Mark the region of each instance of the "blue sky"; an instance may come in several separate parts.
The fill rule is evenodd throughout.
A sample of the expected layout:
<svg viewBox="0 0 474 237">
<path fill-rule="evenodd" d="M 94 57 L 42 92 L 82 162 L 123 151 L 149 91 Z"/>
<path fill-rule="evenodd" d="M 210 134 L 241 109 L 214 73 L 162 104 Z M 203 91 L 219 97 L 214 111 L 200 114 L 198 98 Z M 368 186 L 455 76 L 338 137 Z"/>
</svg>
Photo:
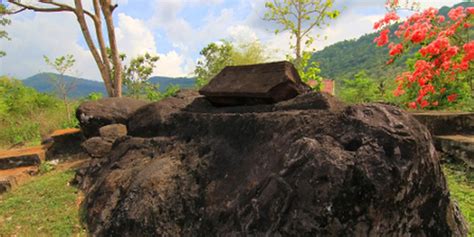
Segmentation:
<svg viewBox="0 0 474 237">
<path fill-rule="evenodd" d="M 246 42 L 258 40 L 264 45 L 272 60 L 282 60 L 289 51 L 290 38 L 287 32 L 276 35 L 272 32 L 277 26 L 262 19 L 265 10 L 264 6 L 265 0 L 115 0 L 119 5 L 114 16 L 118 43 L 121 50 L 131 57 L 148 52 L 159 55 L 160 59 L 154 74 L 174 77 L 191 75 L 199 56 L 199 51 L 209 43 L 224 39 L 240 42 Z M 83 41 L 79 27 L 71 13 L 24 13 L 12 16 L 12 24 L 5 29 L 10 33 L 11 41 L 0 40 L 0 49 L 7 51 L 7 56 L 0 60 L 0 73 L 22 79 L 41 72 L 52 71 L 43 61 L 43 55 L 54 57 L 67 54 L 73 54 L 77 61 L 72 75 L 96 80 L 100 80 L 98 71 L 88 50 Z M 372 27 L 373 23 L 385 14 L 384 0 L 336 0 L 336 8 L 343 11 L 341 16 L 331 23 L 330 27 L 317 30 L 311 33 L 325 35 L 328 40 L 317 40 L 313 46 L 318 50 L 341 40 L 356 38 L 366 33 L 373 32 Z M 425 0 L 421 2 L 423 8 L 430 7 L 450 6 L 460 1 L 444 0 L 435 1 Z M 90 7 L 90 0 L 83 0 L 85 5 Z M 72 2 L 72 0 L 64 0 L 60 2 Z"/>
</svg>

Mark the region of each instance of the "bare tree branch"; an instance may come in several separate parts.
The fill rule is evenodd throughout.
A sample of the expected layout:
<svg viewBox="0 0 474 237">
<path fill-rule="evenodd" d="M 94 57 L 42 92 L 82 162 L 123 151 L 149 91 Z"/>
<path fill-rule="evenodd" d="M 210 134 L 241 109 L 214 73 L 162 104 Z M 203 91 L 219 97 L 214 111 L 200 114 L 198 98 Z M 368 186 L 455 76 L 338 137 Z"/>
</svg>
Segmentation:
<svg viewBox="0 0 474 237">
<path fill-rule="evenodd" d="M 108 74 L 105 67 L 103 59 L 100 56 L 95 46 L 93 41 L 85 19 L 81 0 L 75 0 L 76 12 L 77 19 L 81 28 L 84 38 L 92 54 L 95 61 L 98 66 L 99 70 L 104 81 L 104 84 L 109 85 L 113 85 L 111 81 L 110 76 L 107 76 Z M 106 87 L 107 91 L 109 95 L 114 96 L 113 89 L 107 86 Z"/>
<path fill-rule="evenodd" d="M 102 61 L 105 67 L 105 73 L 107 78 L 111 78 L 110 75 L 112 72 L 110 65 L 110 61 L 107 53 L 107 49 L 103 36 L 100 8 L 99 0 L 93 0 L 94 12 L 95 16 L 94 20 L 96 35 L 99 46 L 100 51 L 101 53 Z M 104 83 L 109 84 L 105 86 L 113 89 L 113 87 L 110 80 L 107 80 L 107 83 L 105 80 Z"/>
<path fill-rule="evenodd" d="M 8 0 L 8 2 L 17 6 L 22 7 L 22 9 L 16 11 L 9 14 L 15 14 L 21 12 L 25 10 L 31 10 L 37 12 L 75 12 L 76 8 L 73 7 L 66 4 L 60 3 L 54 1 L 48 0 L 40 0 L 41 3 L 55 6 L 57 7 L 40 7 L 32 5 L 24 4 L 17 0 Z M 88 11 L 87 10 L 83 10 L 83 12 L 87 15 L 92 18 L 94 18 L 94 15 Z"/>
<path fill-rule="evenodd" d="M 109 96 L 113 97 L 117 96 L 120 97 L 122 93 L 122 72 L 121 59 L 118 51 L 118 47 L 116 41 L 112 13 L 117 8 L 118 4 L 111 4 L 111 0 L 93 0 L 94 6 L 94 13 L 85 10 L 82 5 L 82 0 L 74 0 L 74 5 L 67 4 L 54 0 L 38 0 L 37 2 L 44 4 L 44 6 L 23 3 L 19 0 L 8 0 L 10 4 L 20 7 L 21 9 L 9 12 L 5 14 L 15 14 L 26 10 L 30 10 L 36 12 L 69 12 L 74 13 L 76 17 L 87 45 L 97 65 Z M 107 45 L 104 39 L 104 34 L 102 24 L 102 17 L 105 19 L 109 42 L 112 54 L 112 59 L 109 59 L 107 52 Z M 86 16 L 90 17 L 93 20 L 98 46 L 94 41 L 89 28 Z"/>
<path fill-rule="evenodd" d="M 109 42 L 112 54 L 112 59 L 113 65 L 115 69 L 114 72 L 113 83 L 115 92 L 114 92 L 116 96 L 121 96 L 122 92 L 122 72 L 121 67 L 122 69 L 121 61 L 115 36 L 115 29 L 113 24 L 112 13 L 113 8 L 110 0 L 100 0 L 101 9 L 106 23 Z"/>
<path fill-rule="evenodd" d="M 24 4 L 18 1 L 12 0 L 8 0 L 8 2 L 15 5 L 24 8 L 15 12 L 20 12 L 26 10 L 26 9 L 39 12 L 56 12 L 67 11 L 71 11 L 71 10 L 66 8 L 60 7 L 46 8 L 40 7 Z"/>
<path fill-rule="evenodd" d="M 319 16 L 318 17 L 316 21 L 315 21 L 302 33 L 302 37 L 303 37 L 307 34 L 318 24 L 322 22 L 324 23 L 323 21 L 326 16 L 324 14 L 320 14 L 325 12 L 327 12 L 326 11 L 328 7 L 326 4 L 323 9 L 319 11 L 321 13 L 317 15 Z"/>
</svg>

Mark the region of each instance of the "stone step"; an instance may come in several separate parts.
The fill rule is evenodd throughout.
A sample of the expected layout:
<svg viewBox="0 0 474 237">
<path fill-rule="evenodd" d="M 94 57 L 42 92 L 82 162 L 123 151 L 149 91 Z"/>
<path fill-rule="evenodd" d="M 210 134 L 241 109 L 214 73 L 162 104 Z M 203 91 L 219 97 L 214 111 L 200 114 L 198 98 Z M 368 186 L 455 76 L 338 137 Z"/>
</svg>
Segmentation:
<svg viewBox="0 0 474 237">
<path fill-rule="evenodd" d="M 415 118 L 427 127 L 430 131 L 432 135 L 441 135 L 464 134 L 469 134 L 474 135 L 474 113 L 470 112 L 445 112 L 436 111 L 432 112 L 419 112 L 411 113 Z"/>
<path fill-rule="evenodd" d="M 4 170 L 0 170 L 0 195 L 12 189 L 12 188 L 28 179 L 31 175 L 35 175 L 38 171 L 38 167 L 36 166 L 29 166 L 25 167 L 21 167 L 12 169 Z"/>
<path fill-rule="evenodd" d="M 45 147 L 41 146 L 34 147 L 20 149 L 0 151 L 0 170 L 4 170 L 16 168 L 20 167 L 33 166 L 38 166 L 41 162 L 45 160 Z"/>
<path fill-rule="evenodd" d="M 47 150 L 46 153 L 46 160 L 54 160 L 52 159 L 63 160 L 76 159 L 80 157 L 84 153 L 81 147 L 81 143 L 83 142 L 83 137 L 80 129 L 75 128 L 66 129 L 58 130 L 54 131 L 50 136 L 45 139 L 42 143 Z"/>
<path fill-rule="evenodd" d="M 436 136 L 434 137 L 435 145 L 437 150 L 442 152 L 453 158 L 461 161 L 465 163 L 469 168 L 474 168 L 474 135 L 462 134 L 452 135 Z"/>
</svg>

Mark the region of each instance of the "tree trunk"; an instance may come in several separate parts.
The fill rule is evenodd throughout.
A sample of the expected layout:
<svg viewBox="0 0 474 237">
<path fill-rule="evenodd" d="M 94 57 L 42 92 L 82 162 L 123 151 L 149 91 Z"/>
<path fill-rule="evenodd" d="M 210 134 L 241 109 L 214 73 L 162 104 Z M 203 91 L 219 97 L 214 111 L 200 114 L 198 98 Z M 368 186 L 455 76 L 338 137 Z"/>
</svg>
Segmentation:
<svg viewBox="0 0 474 237">
<path fill-rule="evenodd" d="M 75 0 L 75 7 L 76 5 L 75 13 L 82 32 L 85 40 L 97 65 L 99 70 L 108 94 L 110 97 L 114 97 L 115 95 L 113 90 L 110 76 L 110 72 L 107 72 L 107 70 L 102 59 L 101 58 L 95 46 L 93 41 L 84 16 L 84 12 L 81 0 Z"/>
<path fill-rule="evenodd" d="M 301 36 L 302 20 L 303 20 L 301 14 L 302 11 L 301 6 L 301 2 L 298 2 L 297 19 L 297 31 L 295 35 L 296 41 L 295 49 L 296 51 L 296 59 L 295 61 L 298 66 L 301 62 L 301 46 L 302 34 Z"/>
<path fill-rule="evenodd" d="M 120 97 L 122 96 L 122 68 L 120 56 L 118 51 L 118 47 L 116 41 L 113 21 L 112 14 L 114 8 L 111 4 L 111 0 L 100 0 L 102 12 L 104 16 L 106 24 L 110 47 L 112 56 L 112 60 L 114 68 L 114 81 L 113 81 L 115 96 Z"/>
<path fill-rule="evenodd" d="M 102 26 L 100 7 L 98 0 L 93 0 L 95 18 L 94 16 L 94 24 L 98 43 L 101 54 L 101 55 L 105 69 L 105 76 L 110 79 L 108 79 L 108 85 L 105 86 L 108 88 L 109 97 L 110 96 L 114 95 L 111 76 L 112 70 L 111 70 L 109 58 L 107 54 L 107 47 L 105 43 L 103 35 Z M 105 84 L 105 79 L 104 82 Z M 110 89 L 110 94 L 109 92 Z"/>
<path fill-rule="evenodd" d="M 296 39 L 296 50 L 295 48 L 296 54 L 296 59 L 295 61 L 298 65 L 301 61 L 301 38 L 297 36 Z"/>
<path fill-rule="evenodd" d="M 112 6 L 110 0 L 100 0 L 100 5 L 97 0 L 93 0 L 95 14 L 83 9 L 82 0 L 74 0 L 74 6 L 52 0 L 44 1 L 39 1 L 44 5 L 40 6 L 26 4 L 18 0 L 8 0 L 8 2 L 21 8 L 23 8 L 13 13 L 18 13 L 24 10 L 30 10 L 36 12 L 70 12 L 75 14 L 85 41 L 96 63 L 108 94 L 111 97 L 120 97 L 122 94 L 122 73 L 121 62 L 116 41 L 113 22 L 112 13 L 116 6 Z M 106 21 L 109 42 L 112 53 L 112 63 L 115 68 L 114 79 L 113 81 L 111 66 L 107 54 L 107 47 L 104 41 L 101 20 L 102 17 L 99 9 L 100 7 Z M 86 15 L 92 19 L 94 23 L 97 40 L 100 51 L 98 51 L 90 33 L 85 17 Z M 43 7 L 46 5 L 50 7 Z"/>
</svg>

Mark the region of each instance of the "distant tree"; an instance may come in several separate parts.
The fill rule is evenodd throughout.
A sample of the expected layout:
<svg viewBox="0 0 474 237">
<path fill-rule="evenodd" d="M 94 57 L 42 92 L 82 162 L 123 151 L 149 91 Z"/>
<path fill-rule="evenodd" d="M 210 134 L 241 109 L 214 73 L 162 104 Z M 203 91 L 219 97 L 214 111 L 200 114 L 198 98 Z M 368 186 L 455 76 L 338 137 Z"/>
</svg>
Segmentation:
<svg viewBox="0 0 474 237">
<path fill-rule="evenodd" d="M 92 0 L 93 6 L 93 13 L 83 8 L 82 0 L 74 0 L 74 4 L 69 4 L 52 0 L 41 0 L 31 4 L 18 0 L 7 0 L 13 5 L 19 7 L 19 10 L 11 11 L 13 14 L 28 10 L 36 12 L 44 12 L 48 13 L 57 12 L 68 12 L 73 13 L 76 17 L 86 43 L 97 65 L 108 94 L 111 97 L 118 97 L 122 96 L 122 70 L 121 61 L 115 35 L 115 29 L 113 21 L 113 12 L 118 5 L 112 4 L 112 0 Z M 94 40 L 86 20 L 89 19 L 93 22 L 96 38 Z M 107 47 L 111 48 L 111 61 L 107 54 Z M 104 18 L 107 27 L 101 26 Z M 117 70 L 111 71 L 111 64 Z M 103 29 L 107 30 L 107 35 L 104 35 Z M 105 40 L 105 39 L 108 39 L 108 47 Z"/>
<path fill-rule="evenodd" d="M 244 65 L 261 63 L 266 62 L 269 58 L 269 56 L 265 49 L 258 41 L 249 43 L 243 43 L 237 44 L 222 39 L 219 43 L 211 43 L 201 50 L 200 55 L 203 57 L 198 62 L 194 72 L 197 77 L 197 86 L 201 87 L 206 84 L 226 66 Z"/>
<path fill-rule="evenodd" d="M 228 41 L 222 40 L 219 44 L 214 42 L 209 44 L 204 48 L 200 51 L 200 55 L 204 58 L 198 61 L 194 72 L 198 78 L 196 82 L 198 87 L 201 87 L 208 83 L 210 79 L 211 79 L 221 71 L 225 66 L 232 65 L 232 54 L 234 50 L 234 46 Z"/>
<path fill-rule="evenodd" d="M 65 77 L 67 72 L 68 74 L 74 65 L 75 61 L 73 55 L 68 55 L 55 58 L 53 61 L 46 56 L 44 56 L 45 63 L 55 69 L 58 74 L 49 74 L 51 80 L 55 88 L 58 97 L 62 100 L 65 107 L 68 123 L 68 124 L 72 124 L 73 119 L 72 118 L 72 114 L 71 107 L 69 99 L 69 94 L 76 86 L 77 79 L 73 79 L 73 81 L 67 82 Z"/>
<path fill-rule="evenodd" d="M 149 90 L 156 90 L 155 85 L 149 83 L 148 81 L 155 68 L 155 63 L 159 60 L 159 56 L 153 56 L 148 53 L 143 54 L 132 59 L 129 64 L 124 66 L 124 74 L 123 82 L 127 89 L 126 94 L 133 97 L 138 98 L 142 95 L 152 92 Z"/>
<path fill-rule="evenodd" d="M 322 82 L 323 78 L 320 75 L 321 70 L 320 70 L 318 62 L 311 60 L 313 53 L 314 52 L 304 51 L 301 59 L 299 63 L 296 62 L 296 59 L 291 57 L 292 56 L 287 55 L 287 60 L 293 63 L 298 71 L 302 81 L 309 85 L 314 91 L 322 91 Z"/>
<path fill-rule="evenodd" d="M 154 101 L 160 100 L 174 94 L 179 90 L 179 86 L 172 86 L 166 89 L 164 93 L 159 92 L 159 84 L 154 84 L 149 82 L 150 77 L 153 73 L 156 66 L 156 63 L 160 57 L 149 54 L 147 51 L 145 54 L 136 56 L 136 57 L 131 59 L 128 65 L 123 62 L 127 57 L 125 53 L 119 53 L 119 56 L 122 62 L 123 67 L 122 70 L 122 81 L 126 88 L 126 95 L 136 98 L 144 98 L 149 100 Z M 106 49 L 110 58 L 111 56 L 110 49 Z M 111 70 L 115 72 L 115 67 L 111 64 Z"/>
<path fill-rule="evenodd" d="M 256 64 L 268 61 L 269 56 L 265 49 L 258 40 L 250 43 L 233 43 L 233 49 L 231 53 L 231 60 L 232 65 L 245 65 Z"/>
<path fill-rule="evenodd" d="M 88 94 L 86 98 L 86 100 L 95 101 L 99 100 L 103 98 L 103 94 L 99 92 L 92 92 Z"/>
<path fill-rule="evenodd" d="M 290 47 L 295 49 L 295 55 L 294 57 L 297 65 L 302 59 L 304 49 L 303 44 L 307 47 L 311 46 L 315 39 L 315 37 L 311 34 L 313 29 L 318 28 L 322 28 L 329 25 L 328 21 L 339 16 L 339 10 L 332 10 L 334 0 L 273 0 L 265 3 L 265 7 L 269 10 L 265 14 L 264 19 L 266 20 L 275 22 L 283 27 L 280 31 L 280 29 L 275 30 L 276 35 L 277 34 L 282 31 L 289 31 L 296 42 Z"/>
<path fill-rule="evenodd" d="M 8 13 L 7 9 L 5 5 L 0 3 L 0 25 L 3 26 L 9 25 L 12 22 L 8 19 L 4 17 L 8 14 Z M 8 34 L 5 30 L 1 29 L 0 30 L 0 39 L 5 39 L 9 40 Z M 6 52 L 2 50 L 0 50 L 0 57 L 2 57 L 6 55 Z"/>
<path fill-rule="evenodd" d="M 341 89 L 337 95 L 344 101 L 352 103 L 359 103 L 370 102 L 375 101 L 381 98 L 379 92 L 377 83 L 372 79 L 367 76 L 366 72 L 362 70 L 355 75 L 353 79 L 348 79 L 344 80 L 343 85 Z"/>
</svg>

